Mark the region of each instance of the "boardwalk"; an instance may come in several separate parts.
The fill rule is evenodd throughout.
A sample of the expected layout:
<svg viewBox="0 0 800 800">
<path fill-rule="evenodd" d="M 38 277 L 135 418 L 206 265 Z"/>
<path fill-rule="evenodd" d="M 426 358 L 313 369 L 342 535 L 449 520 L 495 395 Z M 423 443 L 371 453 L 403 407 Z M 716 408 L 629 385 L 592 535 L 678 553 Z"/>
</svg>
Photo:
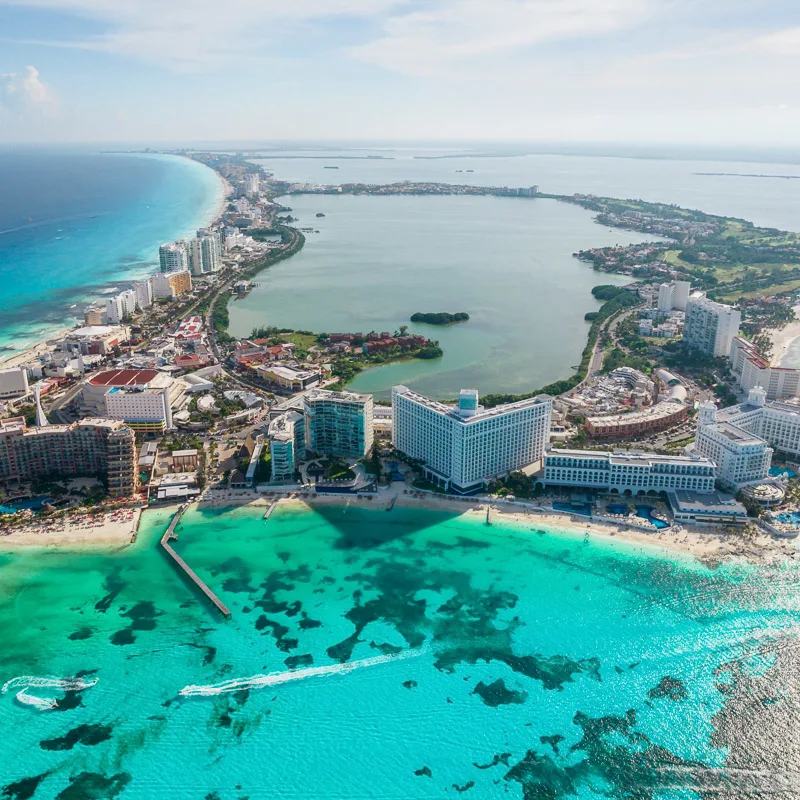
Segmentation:
<svg viewBox="0 0 800 800">
<path fill-rule="evenodd" d="M 174 516 L 168 528 L 160 542 L 161 546 L 177 567 L 214 606 L 226 620 L 231 618 L 231 612 L 216 595 L 174 550 L 169 542 L 177 537 L 175 530 L 187 506 L 181 506 Z"/>
</svg>

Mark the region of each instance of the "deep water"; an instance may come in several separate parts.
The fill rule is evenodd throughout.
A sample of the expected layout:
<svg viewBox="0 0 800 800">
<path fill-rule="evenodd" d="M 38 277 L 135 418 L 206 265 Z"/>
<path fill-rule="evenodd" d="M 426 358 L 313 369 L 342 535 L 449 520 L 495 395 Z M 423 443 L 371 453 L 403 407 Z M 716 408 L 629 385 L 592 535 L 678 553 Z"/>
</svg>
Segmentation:
<svg viewBox="0 0 800 800">
<path fill-rule="evenodd" d="M 258 510 L 210 510 L 188 513 L 179 527 L 178 550 L 233 611 L 227 624 L 212 613 L 159 552 L 156 542 L 170 520 L 168 511 L 147 512 L 137 545 L 110 554 L 33 551 L 0 554 L 0 684 L 20 675 L 98 678 L 97 686 L 78 691 L 31 687 L 33 694 L 57 697 L 59 708 L 42 712 L 16 702 L 13 690 L 0 697 L 0 730 L 7 731 L 0 760 L 0 798 L 31 798 L 361 798 L 619 798 L 762 797 L 764 789 L 796 798 L 799 754 L 794 735 L 800 718 L 797 570 L 728 565 L 712 570 L 691 560 L 628 544 L 501 524 L 421 510 L 375 511 L 334 506 L 316 511 L 279 508 L 266 523 Z M 181 687 L 396 655 L 351 671 L 206 697 L 180 697 Z"/>
<path fill-rule="evenodd" d="M 0 358 L 83 316 L 83 307 L 101 291 L 143 276 L 156 269 L 158 244 L 193 233 L 196 229 L 210 222 L 221 200 L 221 184 L 214 172 L 195 162 L 172 156 L 2 149 L 0 157 Z"/>
</svg>

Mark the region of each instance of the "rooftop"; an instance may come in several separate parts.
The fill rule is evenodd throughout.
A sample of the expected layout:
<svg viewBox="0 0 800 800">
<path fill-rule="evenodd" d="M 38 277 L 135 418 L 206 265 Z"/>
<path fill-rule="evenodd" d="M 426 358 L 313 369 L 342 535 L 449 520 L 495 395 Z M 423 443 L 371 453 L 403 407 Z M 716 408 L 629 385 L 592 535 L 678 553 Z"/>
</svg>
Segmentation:
<svg viewBox="0 0 800 800">
<path fill-rule="evenodd" d="M 154 380 L 159 373 L 155 370 L 149 369 L 119 369 L 99 373 L 91 377 L 88 382 L 93 385 L 98 386 L 112 386 L 116 387 L 133 386 L 147 384 Z"/>
<path fill-rule="evenodd" d="M 366 394 L 360 394 L 349 392 L 343 392 L 320 389 L 312 389 L 305 394 L 304 398 L 308 401 L 318 400 L 323 401 L 359 403 L 365 403 L 372 399 L 372 395 Z"/>
<path fill-rule="evenodd" d="M 458 405 L 449 405 L 427 398 L 403 385 L 393 387 L 393 392 L 410 399 L 417 403 L 465 424 L 472 424 L 476 422 L 501 416 L 505 414 L 546 403 L 551 401 L 550 396 L 543 394 L 508 404 L 496 406 L 490 409 L 479 407 L 476 413 L 469 416 L 463 416 L 459 414 Z"/>
</svg>

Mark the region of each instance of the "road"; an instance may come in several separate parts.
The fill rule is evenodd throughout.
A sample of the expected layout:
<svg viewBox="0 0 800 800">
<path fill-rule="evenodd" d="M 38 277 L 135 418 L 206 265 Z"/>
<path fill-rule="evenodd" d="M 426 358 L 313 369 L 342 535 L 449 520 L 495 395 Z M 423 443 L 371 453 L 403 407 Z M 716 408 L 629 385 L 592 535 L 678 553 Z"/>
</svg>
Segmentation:
<svg viewBox="0 0 800 800">
<path fill-rule="evenodd" d="M 561 395 L 561 396 L 573 393 L 583 387 L 588 381 L 596 376 L 602 368 L 605 354 L 602 345 L 603 333 L 608 331 L 612 339 L 617 326 L 620 322 L 639 310 L 638 306 L 615 316 L 609 317 L 601 326 L 592 354 L 588 367 L 586 376 L 581 382 L 571 389 Z"/>
</svg>

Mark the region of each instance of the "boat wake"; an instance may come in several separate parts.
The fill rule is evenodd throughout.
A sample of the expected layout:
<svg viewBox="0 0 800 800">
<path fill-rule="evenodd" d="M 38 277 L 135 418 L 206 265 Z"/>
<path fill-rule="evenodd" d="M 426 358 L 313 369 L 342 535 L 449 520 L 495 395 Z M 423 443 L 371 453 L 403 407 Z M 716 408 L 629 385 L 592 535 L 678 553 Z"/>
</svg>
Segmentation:
<svg viewBox="0 0 800 800">
<path fill-rule="evenodd" d="M 415 657 L 423 653 L 424 649 L 415 649 L 392 655 L 383 655 L 345 663 L 266 674 L 260 674 L 243 678 L 237 678 L 211 685 L 188 685 L 179 691 L 179 695 L 188 697 L 195 696 L 212 696 L 250 689 L 259 689 L 310 678 L 346 674 L 353 671 L 382 664 Z"/>
<path fill-rule="evenodd" d="M 57 707 L 57 702 L 55 698 L 42 698 L 29 694 L 24 689 L 16 694 L 15 699 L 21 704 L 31 706 L 39 710 L 49 710 Z"/>
<path fill-rule="evenodd" d="M 0 689 L 0 694 L 4 694 L 12 689 L 20 689 L 15 696 L 16 701 L 21 704 L 41 710 L 50 710 L 58 707 L 57 700 L 51 697 L 41 697 L 29 693 L 27 689 L 54 688 L 69 691 L 81 691 L 97 684 L 97 678 L 88 681 L 80 678 L 73 678 L 63 679 L 54 677 L 18 676 L 6 682 Z"/>
</svg>

